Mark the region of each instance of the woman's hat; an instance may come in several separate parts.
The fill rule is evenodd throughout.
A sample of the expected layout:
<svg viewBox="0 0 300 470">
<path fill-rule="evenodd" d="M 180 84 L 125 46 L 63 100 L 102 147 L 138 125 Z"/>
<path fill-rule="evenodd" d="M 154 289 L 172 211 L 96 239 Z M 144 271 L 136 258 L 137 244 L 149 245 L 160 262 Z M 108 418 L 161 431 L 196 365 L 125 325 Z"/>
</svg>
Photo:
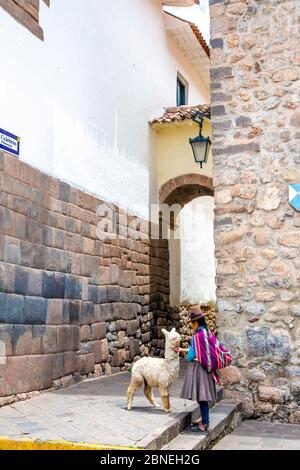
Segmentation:
<svg viewBox="0 0 300 470">
<path fill-rule="evenodd" d="M 201 310 L 200 305 L 196 305 L 189 308 L 189 310 L 190 317 L 189 321 L 192 322 L 199 320 L 205 317 L 205 313 Z"/>
</svg>

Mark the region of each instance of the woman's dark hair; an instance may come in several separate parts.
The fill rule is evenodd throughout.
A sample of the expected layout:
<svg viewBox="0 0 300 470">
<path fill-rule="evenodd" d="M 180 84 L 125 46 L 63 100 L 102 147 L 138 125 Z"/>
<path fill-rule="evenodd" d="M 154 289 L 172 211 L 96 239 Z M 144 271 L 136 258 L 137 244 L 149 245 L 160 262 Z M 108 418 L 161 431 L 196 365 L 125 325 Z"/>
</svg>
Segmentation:
<svg viewBox="0 0 300 470">
<path fill-rule="evenodd" d="M 195 321 L 197 322 L 199 326 L 201 326 L 205 327 L 206 330 L 208 330 L 208 327 L 204 316 L 203 318 L 201 318 Z"/>
</svg>

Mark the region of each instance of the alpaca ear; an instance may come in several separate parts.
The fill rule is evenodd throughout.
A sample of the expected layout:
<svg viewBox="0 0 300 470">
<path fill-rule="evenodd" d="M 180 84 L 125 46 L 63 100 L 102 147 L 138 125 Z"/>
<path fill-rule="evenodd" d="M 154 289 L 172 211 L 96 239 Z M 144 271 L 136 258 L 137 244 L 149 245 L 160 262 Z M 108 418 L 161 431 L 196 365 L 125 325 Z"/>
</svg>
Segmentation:
<svg viewBox="0 0 300 470">
<path fill-rule="evenodd" d="M 166 337 L 168 337 L 169 333 L 167 330 L 163 329 L 161 330 L 162 332 L 165 336 Z"/>
<path fill-rule="evenodd" d="M 175 333 L 176 331 L 175 326 L 171 331 L 170 333 Z"/>
</svg>

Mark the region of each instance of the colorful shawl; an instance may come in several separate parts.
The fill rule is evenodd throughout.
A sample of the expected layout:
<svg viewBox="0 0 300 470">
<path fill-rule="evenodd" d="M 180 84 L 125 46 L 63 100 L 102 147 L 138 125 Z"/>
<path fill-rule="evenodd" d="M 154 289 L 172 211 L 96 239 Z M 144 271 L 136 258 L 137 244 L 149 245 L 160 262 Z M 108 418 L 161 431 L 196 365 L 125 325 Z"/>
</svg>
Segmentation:
<svg viewBox="0 0 300 470">
<path fill-rule="evenodd" d="M 197 360 L 209 373 L 213 373 L 217 370 L 224 368 L 231 364 L 233 358 L 230 353 L 218 340 L 212 333 L 204 328 L 198 329 L 192 338 L 194 349 L 196 353 Z"/>
</svg>

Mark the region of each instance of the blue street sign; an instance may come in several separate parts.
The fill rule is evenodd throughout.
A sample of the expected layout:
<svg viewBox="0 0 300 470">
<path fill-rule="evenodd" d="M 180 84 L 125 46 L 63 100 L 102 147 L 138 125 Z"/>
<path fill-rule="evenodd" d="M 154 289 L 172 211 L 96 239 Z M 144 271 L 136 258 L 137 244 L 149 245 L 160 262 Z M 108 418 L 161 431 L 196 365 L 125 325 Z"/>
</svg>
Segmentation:
<svg viewBox="0 0 300 470">
<path fill-rule="evenodd" d="M 16 156 L 20 156 L 20 138 L 11 133 L 4 130 L 0 128 L 0 149 L 4 150 L 7 152 L 11 153 Z"/>
<path fill-rule="evenodd" d="M 300 211 L 300 184 L 290 184 L 289 187 L 289 202 L 293 208 L 297 211 Z"/>
</svg>

